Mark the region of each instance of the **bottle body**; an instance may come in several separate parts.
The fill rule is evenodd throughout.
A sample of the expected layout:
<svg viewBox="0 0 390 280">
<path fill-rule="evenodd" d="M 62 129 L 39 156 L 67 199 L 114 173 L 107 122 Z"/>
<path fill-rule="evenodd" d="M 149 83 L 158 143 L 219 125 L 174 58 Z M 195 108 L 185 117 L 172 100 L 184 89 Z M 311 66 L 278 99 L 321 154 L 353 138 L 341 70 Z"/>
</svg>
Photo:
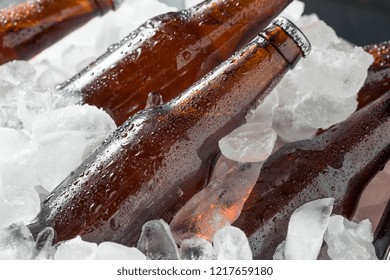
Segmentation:
<svg viewBox="0 0 390 280">
<path fill-rule="evenodd" d="M 337 125 L 311 140 L 302 141 L 288 144 L 269 157 L 263 166 L 258 180 L 243 208 L 241 215 L 236 221 L 234 225 L 242 229 L 248 236 L 255 258 L 271 259 L 277 246 L 284 240 L 287 232 L 289 219 L 294 210 L 305 203 L 317 199 L 331 197 L 335 198 L 334 213 L 350 217 L 353 213 L 359 198 L 364 188 L 375 174 L 383 167 L 390 157 L 390 91 L 373 103 L 358 111 L 345 121 Z"/>
<path fill-rule="evenodd" d="M 205 186 L 214 157 L 218 154 L 218 141 L 243 122 L 247 112 L 283 75 L 302 55 L 301 49 L 286 32 L 277 26 L 273 26 L 246 47 L 195 84 L 179 97 L 164 105 L 140 112 L 124 123 L 99 150 L 94 153 L 88 160 L 58 186 L 42 205 L 42 210 L 35 222 L 28 226 L 34 235 L 47 226 L 53 227 L 57 233 L 57 240 L 69 239 L 81 234 L 84 239 L 99 242 L 109 240 L 128 245 L 135 243 L 145 222 L 161 218 L 168 222 L 176 212 L 196 193 Z M 288 61 L 274 45 L 279 40 L 291 49 L 285 54 L 294 60 Z"/>
<path fill-rule="evenodd" d="M 358 110 L 390 90 L 390 41 L 386 41 L 379 44 L 371 45 L 364 47 L 365 51 L 373 55 L 375 60 L 368 70 L 368 76 L 366 80 L 364 85 L 358 94 L 358 99 L 359 103 Z"/>
<path fill-rule="evenodd" d="M 34 0 L 11 7 L 0 10 L 0 64 L 19 59 L 27 60 L 54 43 L 75 29 L 96 16 L 101 15 L 114 8 L 114 3 L 110 0 L 66 0 L 62 1 L 50 0 Z"/>
<path fill-rule="evenodd" d="M 108 112 L 118 125 L 122 124 L 127 118 L 145 107 L 149 92 L 157 92 L 161 94 L 165 103 L 172 99 L 232 55 L 236 51 L 251 39 L 293 0 L 268 1 L 264 0 L 208 0 L 190 9 L 158 16 L 148 21 L 117 44 L 110 47 L 107 52 L 69 81 L 61 85 L 60 88 L 81 91 L 84 102 L 104 109 Z"/>
<path fill-rule="evenodd" d="M 374 235 L 374 240 L 373 242 L 378 259 L 385 260 L 389 260 L 390 258 L 390 200 L 389 200 L 381 218 L 381 219 L 378 224 L 377 228 Z"/>
</svg>

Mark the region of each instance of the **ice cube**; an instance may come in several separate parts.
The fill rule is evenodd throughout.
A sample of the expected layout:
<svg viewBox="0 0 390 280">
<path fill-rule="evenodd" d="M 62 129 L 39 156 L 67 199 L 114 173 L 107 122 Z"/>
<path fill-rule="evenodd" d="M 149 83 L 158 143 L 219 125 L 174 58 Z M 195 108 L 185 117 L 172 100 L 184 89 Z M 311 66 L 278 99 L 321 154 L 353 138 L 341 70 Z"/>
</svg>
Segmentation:
<svg viewBox="0 0 390 280">
<path fill-rule="evenodd" d="M 323 237 L 333 208 L 334 200 L 333 198 L 325 198 L 323 199 L 315 200 L 307 203 L 295 210 L 290 219 L 288 229 L 285 245 L 285 250 L 284 254 L 286 259 L 299 260 L 313 260 L 317 259 L 319 253 L 323 242 Z"/>
<path fill-rule="evenodd" d="M 320 21 L 320 20 L 317 14 L 311 14 L 307 15 L 303 15 L 298 19 L 295 22 L 296 25 L 301 28 L 307 26 L 308 26 L 316 22 Z"/>
<path fill-rule="evenodd" d="M 288 72 L 275 89 L 279 97 L 279 106 L 275 109 L 273 124 L 278 135 L 288 142 L 305 139 L 313 136 L 317 128 L 327 128 L 345 119 L 356 110 L 357 103 L 355 99 L 357 93 L 363 84 L 367 75 L 367 70 L 373 61 L 373 57 L 365 52 L 362 48 L 351 46 L 338 38 L 334 31 L 321 20 L 301 28 L 312 44 L 312 53 L 306 58 L 301 60 L 293 70 Z"/>
<path fill-rule="evenodd" d="M 4 128 L 0 127 L 0 162 L 11 162 L 17 160 L 17 155 L 21 153 L 25 150 L 30 148 L 29 137 L 23 133 L 14 129 L 8 128 Z"/>
<path fill-rule="evenodd" d="M 219 177 L 212 181 L 201 191 L 195 195 L 180 209 L 171 222 L 170 225 L 175 238 L 178 243 L 185 239 L 189 239 L 195 236 L 201 237 L 211 241 L 216 232 L 225 226 L 233 223 L 240 214 L 243 206 L 252 189 L 255 184 L 260 172 L 261 164 L 257 163 L 249 163 L 243 164 L 237 163 L 223 176 Z"/>
<path fill-rule="evenodd" d="M 54 257 L 55 252 L 55 248 L 53 245 L 53 241 L 55 236 L 55 232 L 53 228 L 49 227 L 48 227 L 44 229 L 37 235 L 36 241 L 35 248 L 33 256 L 34 259 L 39 260 L 53 259 Z"/>
<path fill-rule="evenodd" d="M 17 114 L 18 118 L 22 121 L 24 128 L 31 131 L 33 126 L 38 119 L 39 121 L 39 117 L 44 118 L 48 118 L 50 113 L 53 117 L 57 112 L 53 110 L 73 105 L 81 101 L 81 95 L 76 91 L 72 92 L 68 91 L 59 91 L 52 89 L 44 91 L 30 91 L 20 94 L 17 104 Z"/>
<path fill-rule="evenodd" d="M 248 123 L 236 129 L 228 135 L 223 138 L 219 141 L 219 146 L 223 155 L 232 160 L 240 162 L 258 162 L 265 161 L 271 153 L 273 149 L 277 136 L 276 132 L 270 126 L 259 123 Z"/>
<path fill-rule="evenodd" d="M 350 221 L 339 215 L 335 215 L 330 218 L 326 232 L 324 236 L 324 239 L 328 246 L 328 254 L 331 259 L 338 260 L 373 260 L 377 259 L 375 252 L 375 249 L 372 243 L 373 239 L 373 235 L 371 229 L 371 224 L 367 219 L 358 224 Z"/>
<path fill-rule="evenodd" d="M 247 117 L 247 122 L 250 123 L 261 123 L 265 125 L 271 126 L 272 125 L 272 121 L 275 109 L 279 104 L 279 97 L 277 91 L 273 91 L 265 97 L 256 108 L 249 113 Z"/>
<path fill-rule="evenodd" d="M 185 0 L 159 0 L 159 2 L 163 3 L 169 6 L 177 8 L 179 10 L 184 9 L 185 7 Z"/>
<path fill-rule="evenodd" d="M 144 224 L 142 228 L 142 232 L 137 246 L 140 251 L 145 254 L 148 259 L 157 260 L 175 260 L 179 259 L 179 254 L 178 249 L 175 242 L 168 224 L 167 224 L 162 220 L 154 220 L 148 222 Z"/>
<path fill-rule="evenodd" d="M 51 66 L 48 65 L 46 70 L 43 71 L 39 76 L 37 80 L 37 86 L 38 86 L 40 90 L 44 91 L 51 88 L 54 88 L 59 84 L 66 80 L 67 76 L 68 76 L 65 72 L 58 68 L 50 65 Z"/>
<path fill-rule="evenodd" d="M 299 19 L 302 15 L 304 11 L 305 5 L 305 3 L 301 1 L 296 0 L 294 1 L 286 7 L 280 15 L 288 18 L 291 20 L 295 21 Z"/>
<path fill-rule="evenodd" d="M 235 227 L 230 226 L 226 226 L 218 231 L 213 238 L 214 252 L 216 259 L 221 260 L 252 260 L 252 253 L 249 244 L 248 240 L 244 232 L 239 229 Z"/>
<path fill-rule="evenodd" d="M 296 105 L 292 104 L 294 105 L 280 106 L 276 108 L 274 117 L 273 122 L 273 128 L 281 139 L 286 143 L 300 140 L 309 139 L 315 135 L 317 131 L 317 128 L 305 126 L 305 125 L 296 120 L 294 110 L 295 112 Z"/>
<path fill-rule="evenodd" d="M 0 260 L 26 260 L 31 259 L 34 251 L 35 245 L 31 232 L 28 229 L 23 223 L 16 223 L 8 226 L 0 230 Z"/>
<path fill-rule="evenodd" d="M 92 260 L 96 258 L 98 245 L 96 243 L 92 243 L 83 241 L 79 235 L 75 238 L 67 241 L 61 242 L 56 251 L 54 255 L 54 260 Z"/>
<path fill-rule="evenodd" d="M 25 81 L 34 81 L 34 80 L 36 73 L 34 67 L 29 63 L 25 61 L 12 61 L 0 66 L 0 81 L 4 81 L 9 83 L 15 86 L 18 86 L 27 82 Z"/>
<path fill-rule="evenodd" d="M 74 69 L 74 72 L 68 73 L 67 76 L 71 76 L 73 73 L 77 73 L 84 69 L 89 64 L 94 61 L 96 57 L 92 54 L 96 53 L 93 46 L 87 45 L 72 44 L 65 48 L 62 52 L 62 64 L 64 67 L 64 69 Z M 104 46 L 108 46 L 105 43 Z M 63 81 L 59 81 L 61 82 L 65 81 L 65 78 Z"/>
<path fill-rule="evenodd" d="M 202 238 L 196 237 L 190 239 L 186 239 L 181 243 L 180 252 L 181 259 L 186 260 L 209 260 L 213 259 L 213 248 L 212 244 L 208 241 Z"/>
<path fill-rule="evenodd" d="M 48 112 L 42 115 L 37 119 L 32 128 L 32 139 L 39 139 L 49 134 L 67 131 L 77 132 L 84 136 L 86 143 L 85 151 L 83 153 L 83 159 L 84 159 L 100 146 L 101 142 L 109 136 L 116 128 L 115 122 L 112 119 L 106 112 L 93 106 L 85 105 L 74 105 Z"/>
<path fill-rule="evenodd" d="M 34 143 L 36 147 L 35 152 L 35 156 L 32 163 L 32 167 L 40 180 L 40 185 L 46 189 L 51 191 L 73 171 L 77 167 L 82 163 L 84 153 L 87 144 L 86 143 L 85 135 L 81 132 L 77 131 L 66 131 L 60 132 L 49 133 L 37 139 L 34 139 Z"/>
<path fill-rule="evenodd" d="M 2 175 L 0 171 L 0 197 L 3 196 L 4 196 L 3 183 Z"/>
<path fill-rule="evenodd" d="M 2 194 L 0 194 L 0 228 L 11 223 L 16 222 L 28 222 L 32 220 L 39 213 L 40 207 L 40 200 L 37 194 L 34 189 L 27 186 L 13 185 L 6 185 L 2 187 Z"/>
<path fill-rule="evenodd" d="M 104 242 L 99 244 L 97 251 L 96 259 L 101 260 L 146 260 L 146 256 L 136 248 L 133 248 L 127 247 L 123 245 L 111 242 Z"/>
<path fill-rule="evenodd" d="M 0 125 L 3 127 L 16 128 L 20 128 L 21 126 L 20 122 L 17 116 L 17 106 L 20 96 L 29 91 L 34 91 L 36 87 L 34 79 L 35 74 L 35 70 L 29 63 L 21 61 L 13 61 L 0 66 Z"/>
<path fill-rule="evenodd" d="M 302 98 L 300 103 L 296 107 L 293 114 L 301 116 L 298 120 L 301 125 L 309 127 L 318 128 L 328 128 L 334 124 L 340 122 L 344 120 L 354 112 L 355 112 L 358 104 L 356 98 L 354 97 L 338 99 L 335 102 L 335 98 L 330 96 L 322 95 L 310 94 L 312 95 L 307 95 Z"/>
</svg>

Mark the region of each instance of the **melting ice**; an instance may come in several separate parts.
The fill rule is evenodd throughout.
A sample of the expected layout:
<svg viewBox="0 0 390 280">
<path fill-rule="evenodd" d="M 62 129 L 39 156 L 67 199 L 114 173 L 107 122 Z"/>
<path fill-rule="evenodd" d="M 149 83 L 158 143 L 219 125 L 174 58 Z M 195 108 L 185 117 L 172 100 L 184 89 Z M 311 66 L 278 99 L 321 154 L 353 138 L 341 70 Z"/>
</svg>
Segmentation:
<svg viewBox="0 0 390 280">
<path fill-rule="evenodd" d="M 331 212 L 332 212 L 334 200 L 333 198 L 326 198 L 309 202 L 295 210 L 290 219 L 288 229 L 286 240 L 277 248 L 274 259 L 284 259 L 307 260 L 313 260 L 317 259 L 319 253 L 323 242 L 323 236 L 327 227 Z"/>
<path fill-rule="evenodd" d="M 328 254 L 331 259 L 342 260 L 373 260 L 377 259 L 375 252 L 375 249 L 372 243 L 373 237 L 371 224 L 367 219 L 358 224 L 350 221 L 339 215 L 335 215 L 330 218 L 327 230 L 325 234 L 324 239 L 328 246 Z"/>
</svg>

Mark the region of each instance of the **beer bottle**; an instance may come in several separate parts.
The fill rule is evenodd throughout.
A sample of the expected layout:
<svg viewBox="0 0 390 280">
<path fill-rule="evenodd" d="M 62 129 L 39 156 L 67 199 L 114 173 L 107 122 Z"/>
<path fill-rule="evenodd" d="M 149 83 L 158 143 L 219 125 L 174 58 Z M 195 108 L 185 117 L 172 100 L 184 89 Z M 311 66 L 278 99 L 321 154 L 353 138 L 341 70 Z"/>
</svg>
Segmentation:
<svg viewBox="0 0 390 280">
<path fill-rule="evenodd" d="M 373 243 L 375 248 L 378 259 L 386 260 L 390 260 L 390 200 L 389 200 L 380 221 L 374 234 L 374 239 Z"/>
<path fill-rule="evenodd" d="M 0 10 L 0 65 L 12 60 L 22 59 L 27 60 L 54 43 L 72 31 L 96 16 L 104 14 L 111 9 L 117 8 L 123 0 L 33 0 Z"/>
<path fill-rule="evenodd" d="M 371 45 L 363 47 L 366 51 L 374 56 L 374 63 L 370 67 L 368 71 L 368 75 L 364 85 L 360 91 L 358 95 L 358 99 L 359 103 L 358 108 L 359 109 L 363 107 L 374 100 L 375 100 L 383 94 L 390 90 L 390 41 L 389 41 L 378 44 Z"/>
<path fill-rule="evenodd" d="M 175 99 L 163 105 L 144 110 L 132 117 L 116 130 L 102 146 L 56 188 L 41 205 L 42 209 L 36 219 L 29 227 L 35 236 L 45 227 L 53 227 L 57 234 L 57 241 L 70 239 L 78 235 L 89 241 L 100 242 L 109 240 L 127 245 L 133 245 L 138 238 L 144 223 L 151 220 L 163 219 L 168 223 L 179 208 L 206 185 L 214 157 L 218 154 L 218 141 L 243 122 L 247 113 L 257 100 L 262 99 L 277 82 L 281 79 L 285 72 L 297 62 L 303 54 L 308 52 L 310 45 L 304 35 L 286 19 L 281 18 L 277 20 L 258 37 Z"/>
<path fill-rule="evenodd" d="M 257 182 L 245 203 L 241 214 L 233 225 L 242 229 L 248 236 L 253 252 L 254 258 L 272 259 L 275 249 L 286 237 L 289 219 L 293 211 L 305 203 L 317 199 L 331 197 L 335 198 L 334 212 L 350 218 L 353 213 L 359 198 L 364 188 L 378 171 L 383 167 L 390 157 L 390 91 L 379 99 L 356 112 L 345 121 L 335 126 L 310 140 L 289 143 L 270 156 L 264 164 Z"/>
<path fill-rule="evenodd" d="M 118 125 L 122 124 L 127 118 L 145 107 L 149 92 L 157 92 L 161 94 L 165 102 L 172 99 L 228 58 L 251 39 L 288 5 L 293 0 L 208 0 L 192 8 L 175 13 L 169 13 L 155 17 L 145 23 L 117 44 L 110 46 L 108 51 L 70 80 L 59 86 L 60 89 L 81 91 L 83 102 L 105 109 Z"/>
</svg>

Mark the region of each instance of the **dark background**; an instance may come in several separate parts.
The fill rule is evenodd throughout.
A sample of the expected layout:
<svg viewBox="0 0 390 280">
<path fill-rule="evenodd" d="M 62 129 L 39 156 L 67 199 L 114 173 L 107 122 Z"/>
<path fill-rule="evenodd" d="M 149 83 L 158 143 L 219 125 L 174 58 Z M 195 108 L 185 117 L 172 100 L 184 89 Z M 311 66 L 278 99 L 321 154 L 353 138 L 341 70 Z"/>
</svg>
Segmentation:
<svg viewBox="0 0 390 280">
<path fill-rule="evenodd" d="M 390 40 L 390 0 L 303 0 L 305 3 L 305 14 L 315 13 L 329 25 L 333 27 L 339 36 L 357 45 L 367 45 Z"/>
</svg>

